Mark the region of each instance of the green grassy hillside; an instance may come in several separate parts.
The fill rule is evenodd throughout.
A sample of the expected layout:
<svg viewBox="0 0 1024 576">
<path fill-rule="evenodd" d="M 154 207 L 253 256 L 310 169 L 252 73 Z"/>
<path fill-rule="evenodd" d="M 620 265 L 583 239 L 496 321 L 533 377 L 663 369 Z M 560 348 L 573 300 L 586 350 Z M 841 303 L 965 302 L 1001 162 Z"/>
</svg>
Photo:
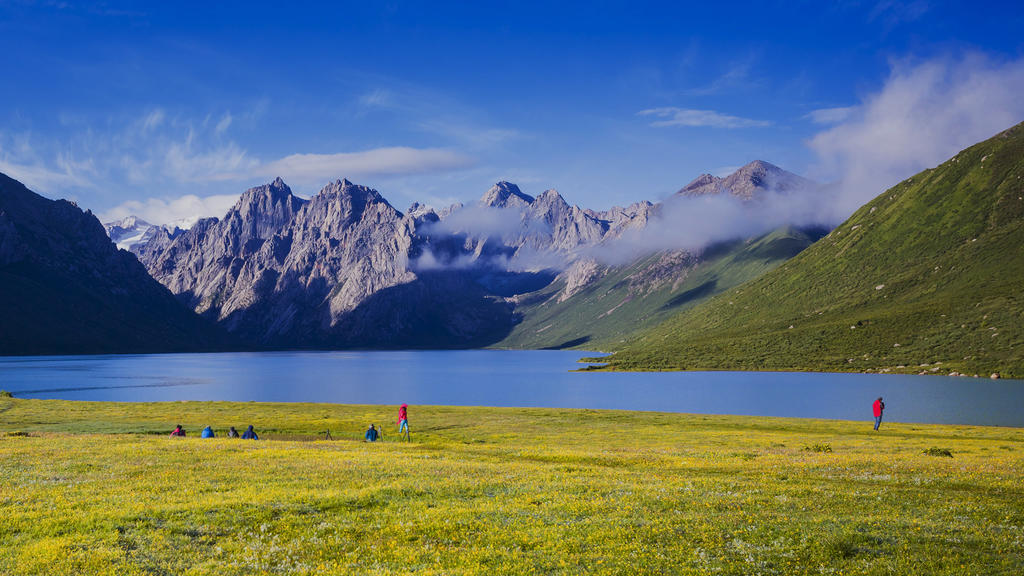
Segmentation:
<svg viewBox="0 0 1024 576">
<path fill-rule="evenodd" d="M 576 410 L 412 407 L 413 443 L 392 441 L 394 407 L 210 402 L 95 403 L 0 398 L 0 575 L 130 575 L 553 574 L 1006 575 L 1024 573 L 1020 535 L 1024 525 L 1024 429 L 890 424 L 873 433 L 870 421 L 856 422 Z M 192 437 L 206 423 L 218 430 L 249 423 L 264 435 L 259 442 Z M 386 442 L 372 444 L 357 441 L 368 422 L 387 423 Z M 165 437 L 175 423 L 185 424 L 189 438 Z M 310 441 L 328 427 L 337 441 Z"/>
<path fill-rule="evenodd" d="M 942 165 L 907 179 L 866 204 L 836 230 L 776 270 L 667 321 L 610 359 L 610 369 L 638 370 L 685 369 L 800 370 L 958 373 L 1024 377 L 1024 125 L 1019 125 L 962 152 Z"/>
<path fill-rule="evenodd" d="M 564 281 L 557 281 L 542 290 L 526 295 L 515 308 L 522 319 L 509 336 L 494 346 L 498 348 L 579 348 L 594 350 L 611 350 L 621 348 L 639 332 L 653 327 L 681 311 L 691 308 L 711 296 L 741 284 L 774 268 L 810 245 L 820 235 L 812 232 L 783 228 L 757 238 L 720 244 L 707 250 L 696 264 L 679 263 L 661 253 L 642 258 L 628 265 L 610 268 L 605 275 L 565 301 L 559 302 L 558 296 L 565 286 Z"/>
</svg>

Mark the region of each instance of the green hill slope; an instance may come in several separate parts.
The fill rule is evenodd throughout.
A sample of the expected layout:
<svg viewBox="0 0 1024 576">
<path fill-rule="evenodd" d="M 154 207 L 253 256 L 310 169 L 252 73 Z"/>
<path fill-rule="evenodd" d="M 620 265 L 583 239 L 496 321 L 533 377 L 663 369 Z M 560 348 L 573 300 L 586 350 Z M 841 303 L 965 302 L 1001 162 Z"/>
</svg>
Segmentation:
<svg viewBox="0 0 1024 576">
<path fill-rule="evenodd" d="M 558 301 L 566 282 L 561 279 L 538 291 L 522 297 L 515 309 L 522 319 L 510 335 L 494 346 L 508 348 L 583 348 L 593 350 L 611 350 L 620 348 L 638 333 L 655 326 L 682 310 L 690 309 L 714 294 L 730 289 L 773 269 L 813 243 L 822 232 L 804 231 L 786 227 L 747 241 L 741 240 L 720 244 L 709 249 L 699 258 L 685 258 L 676 253 L 659 253 L 642 258 L 627 265 L 604 270 L 605 275 L 569 298 Z"/>
<path fill-rule="evenodd" d="M 936 168 L 918 174 L 873 199 L 830 234 L 776 270 L 670 319 L 610 358 L 609 368 L 627 370 L 696 369 L 803 370 L 959 373 L 1024 377 L 1024 127 L 1023 123 L 970 148 Z"/>
</svg>

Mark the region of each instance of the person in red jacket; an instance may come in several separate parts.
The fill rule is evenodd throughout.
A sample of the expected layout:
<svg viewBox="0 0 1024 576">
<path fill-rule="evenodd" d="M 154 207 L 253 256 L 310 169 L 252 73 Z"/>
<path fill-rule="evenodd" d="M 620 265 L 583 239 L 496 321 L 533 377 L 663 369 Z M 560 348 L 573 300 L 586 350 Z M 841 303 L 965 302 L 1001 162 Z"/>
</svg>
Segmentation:
<svg viewBox="0 0 1024 576">
<path fill-rule="evenodd" d="M 175 429 L 170 433 L 170 437 L 184 437 L 187 435 L 180 424 L 175 427 Z"/>
<path fill-rule="evenodd" d="M 403 403 L 399 408 L 398 419 L 399 433 L 400 435 L 404 432 L 406 440 L 409 440 L 409 429 L 407 411 L 408 405 Z"/>
<path fill-rule="evenodd" d="M 875 421 L 874 429 L 876 432 L 879 428 L 882 418 L 883 413 L 885 405 L 881 396 L 873 404 L 873 413 Z"/>
</svg>

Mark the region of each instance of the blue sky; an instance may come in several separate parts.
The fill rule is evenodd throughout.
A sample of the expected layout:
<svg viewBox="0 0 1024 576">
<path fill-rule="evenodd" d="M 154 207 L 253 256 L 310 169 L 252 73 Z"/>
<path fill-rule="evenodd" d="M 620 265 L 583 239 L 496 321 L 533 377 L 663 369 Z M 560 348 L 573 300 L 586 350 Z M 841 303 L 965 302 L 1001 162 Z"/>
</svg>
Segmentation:
<svg viewBox="0 0 1024 576">
<path fill-rule="evenodd" d="M 441 6 L 435 2 L 290 3 L 283 7 L 242 3 L 0 2 L 0 169 L 48 196 L 72 198 L 105 218 L 137 211 L 152 219 L 222 211 L 244 189 L 282 175 L 298 194 L 312 195 L 329 180 L 344 177 L 377 188 L 401 210 L 414 200 L 440 205 L 474 200 L 499 178 L 516 182 L 529 194 L 556 187 L 570 202 L 597 208 L 666 196 L 703 172 L 721 173 L 758 158 L 817 179 L 859 181 L 855 201 L 866 200 L 897 180 L 1024 118 L 1023 10 L 1018 3 L 878 2 L 641 3 L 481 2 Z"/>
</svg>

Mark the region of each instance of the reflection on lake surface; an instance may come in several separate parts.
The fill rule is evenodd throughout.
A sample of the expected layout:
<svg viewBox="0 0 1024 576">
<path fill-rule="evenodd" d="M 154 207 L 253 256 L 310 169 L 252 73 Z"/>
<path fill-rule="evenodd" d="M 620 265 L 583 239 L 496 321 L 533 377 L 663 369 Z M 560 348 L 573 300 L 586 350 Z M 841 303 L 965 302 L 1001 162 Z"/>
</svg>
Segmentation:
<svg viewBox="0 0 1024 576">
<path fill-rule="evenodd" d="M 214 400 L 286 402 L 516 406 L 642 410 L 694 413 L 731 414 L 871 420 L 871 402 L 880 395 L 886 399 L 886 421 L 1024 426 L 1024 381 L 930 376 L 759 372 L 573 373 L 580 351 L 466 351 L 283 352 L 253 353 L 31 357 L 0 357 L 0 387 L 24 398 L 124 401 Z"/>
</svg>

